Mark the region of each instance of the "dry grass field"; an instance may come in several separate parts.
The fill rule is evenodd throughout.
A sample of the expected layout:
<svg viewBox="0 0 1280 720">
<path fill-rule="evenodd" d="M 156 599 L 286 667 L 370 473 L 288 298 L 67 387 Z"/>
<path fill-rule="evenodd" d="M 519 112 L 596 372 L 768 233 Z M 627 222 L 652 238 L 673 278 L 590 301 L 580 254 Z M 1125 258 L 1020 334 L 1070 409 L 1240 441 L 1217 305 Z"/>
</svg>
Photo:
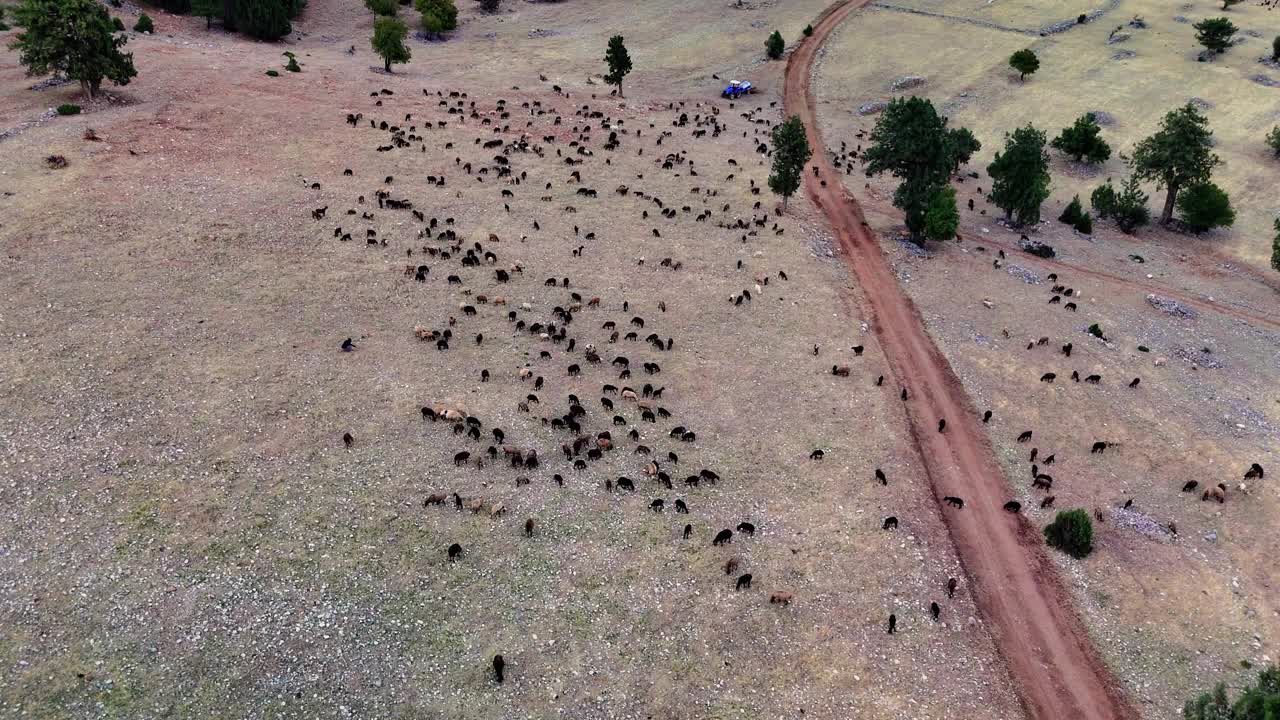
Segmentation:
<svg viewBox="0 0 1280 720">
<path fill-rule="evenodd" d="M 983 176 L 957 185 L 959 200 L 975 199 L 976 211 L 962 210 L 962 239 L 920 258 L 892 238 L 903 232 L 890 178 L 847 177 L 935 339 L 979 406 L 993 410 L 989 434 L 1018 498 L 1034 508 L 1051 493 L 1057 507 L 1098 508 L 1104 516 L 1094 555 L 1083 563 L 1061 558 L 1097 644 L 1148 717 L 1175 717 L 1192 690 L 1223 676 L 1233 685 L 1251 674 L 1244 666 L 1274 661 L 1280 621 L 1275 526 L 1280 500 L 1271 481 L 1241 480 L 1250 463 L 1275 464 L 1280 426 L 1280 318 L 1276 277 L 1261 265 L 1270 248 L 1270 226 L 1280 168 L 1264 151 L 1260 136 L 1277 120 L 1274 90 L 1249 81 L 1262 42 L 1252 38 L 1211 64 L 1195 63 L 1190 26 L 1174 22 L 1155 6 L 1125 3 L 1100 20 L 1048 38 L 1031 37 L 956 20 L 961 17 L 1020 27 L 1040 27 L 1060 18 L 1028 19 L 1021 8 L 919 6 L 954 18 L 925 17 L 872 6 L 846 22 L 828 47 L 816 81 L 828 147 L 857 146 L 876 118 L 857 114 L 860 104 L 892 96 L 888 85 L 907 74 L 925 76 L 929 84 L 911 91 L 928 97 L 959 125 L 972 128 L 985 146 L 971 166 Z M 1088 239 L 1053 221 L 1033 233 L 1059 251 L 1049 262 L 1016 250 L 1019 233 L 994 222 L 998 213 L 977 191 L 1003 131 L 1028 121 L 1053 133 L 1087 109 L 1106 110 L 1119 120 L 1103 132 L 1115 148 L 1126 149 L 1155 128 L 1160 115 L 1186 96 L 1213 100 L 1210 117 L 1224 165 L 1215 177 L 1231 194 L 1240 218 L 1236 228 L 1194 239 L 1151 228 L 1131 238 L 1100 222 Z M 1070 197 L 1124 171 L 1117 158 L 1089 177 L 1053 152 L 1053 193 L 1043 217 L 1055 219 Z M 1041 56 L 1041 71 L 1021 85 L 1005 64 L 1014 49 L 1031 46 Z M 1108 32 L 1137 14 L 1151 25 L 1123 45 L 1105 45 Z M 1267 29 L 1268 10 L 1245 3 L 1232 9 L 1231 18 L 1244 28 Z M 1179 492 L 1192 479 L 1203 489 L 1224 481 L 1229 487 L 1227 504 L 1200 502 L 1200 492 Z M 1050 492 L 1031 489 L 1031 449 L 1056 481 Z M 1079 313 L 1047 304 L 1057 283 L 1074 288 Z M 1155 308 L 1145 299 L 1151 294 L 1177 302 L 1196 316 L 1181 318 Z M 1103 378 L 1098 386 L 1070 381 L 1071 371 Z M 1089 453 L 1097 439 L 1119 444 L 1100 456 Z M 1135 49 L 1138 57 L 1116 62 L 1109 57 L 1120 48 Z M 1215 14 L 1208 5 L 1181 11 L 1194 19 Z M 1085 332 L 1093 322 L 1102 326 L 1106 342 Z M 992 268 L 998 249 L 1008 254 L 1001 269 Z M 1043 525 L 1054 510 L 1031 510 Z M 1057 373 L 1053 385 L 1038 381 L 1045 372 Z M 1027 444 L 1016 440 L 1025 429 L 1035 434 Z"/>
<path fill-rule="evenodd" d="M 771 119 L 769 92 L 729 110 L 707 75 L 754 68 L 764 88 L 780 82 L 780 65 L 759 67 L 765 24 L 796 35 L 821 4 L 707 9 L 673 35 L 668 14 L 637 14 L 632 3 L 527 5 L 493 18 L 470 15 L 447 45 L 414 44 L 415 61 L 390 76 L 370 71 L 366 11 L 315 1 L 289 44 L 305 71 L 269 79 L 282 48 L 203 30 L 201 22 L 159 15 L 157 36 L 132 38 L 140 78 L 82 116 L 47 120 L 3 141 L 4 409 L 0 425 L 5 526 L 0 557 L 0 697 L 6 710 L 28 717 L 511 717 L 785 717 L 1019 716 L 1013 691 L 964 587 L 948 601 L 944 583 L 961 571 L 905 438 L 895 389 L 873 385 L 885 362 L 858 320 L 858 298 L 808 209 L 746 230 L 718 226 L 765 215 L 775 200 L 748 192 L 767 177 L 744 108 Z M 570 392 L 588 409 L 583 432 L 613 431 L 617 448 L 578 472 L 557 449 L 573 436 L 538 421 L 566 413 Z M 407 211 L 378 209 L 374 193 L 384 189 L 458 232 L 460 245 L 483 244 L 499 261 L 473 268 L 423 252 L 450 246 Z M 7 128 L 75 95 L 69 87 L 33 92 L 8 51 L 1 71 Z M 638 66 L 621 101 L 588 82 L 611 31 L 624 28 Z M 482 457 L 493 426 L 542 458 L 538 469 L 454 467 L 455 451 Z M 573 313 L 574 351 L 514 328 L 505 313 L 546 324 L 574 292 L 602 303 Z M 671 418 L 645 423 L 635 405 L 613 395 L 625 427 L 600 406 L 602 383 L 660 386 Z M 456 403 L 483 423 L 480 443 L 423 420 L 421 406 Z M 429 493 L 450 492 L 506 506 L 501 517 L 422 505 Z M 542 151 L 509 154 L 518 187 L 496 177 L 490 138 L 513 144 L 524 134 Z M 608 337 L 607 320 L 624 332 L 635 315 L 674 348 Z M 367 120 L 424 128 L 412 147 L 377 153 L 390 137 Z M 645 476 L 630 427 L 673 477 L 673 490 Z M 695 139 L 676 102 L 694 119 L 717 112 L 722 134 Z M 414 326 L 445 329 L 456 318 L 447 352 L 414 337 Z M 516 407 L 534 388 L 516 374 L 527 363 L 546 382 L 527 415 Z M 621 132 L 617 151 L 603 150 L 608 132 L 577 110 L 600 110 Z M 713 549 L 712 535 L 745 520 L 758 530 Z M 733 556 L 755 581 L 739 593 L 721 566 Z M 652 200 L 614 194 L 621 183 L 678 209 L 668 220 Z M 573 169 L 564 164 L 580 134 L 593 154 Z M 496 687 L 489 668 L 494 653 L 506 656 L 507 683 Z M 439 102 L 466 91 L 466 114 L 450 116 Z M 686 488 L 683 478 L 706 467 L 722 480 Z M 431 266 L 425 283 L 403 275 L 406 262 Z M 621 475 L 637 482 L 635 495 L 604 488 Z M 630 357 L 635 378 L 619 383 L 616 356 Z M 674 424 L 697 431 L 694 443 L 667 437 Z M 524 272 L 499 285 L 493 270 L 515 264 Z M 795 594 L 788 608 L 768 603 L 774 590 Z M 899 616 L 899 634 L 885 642 L 888 613 Z M 583 360 L 589 342 L 605 357 L 601 366 Z M 68 168 L 46 169 L 44 156 L 66 156 Z M 832 378 L 830 365 L 848 362 L 853 376 Z M 886 515 L 902 518 L 898 532 L 880 530 Z M 444 551 L 457 541 L 465 553 L 451 564 Z M 547 277 L 569 278 L 569 289 L 545 287 Z M 645 376 L 640 362 L 660 362 L 661 374 Z M 933 600 L 945 607 L 939 624 L 928 617 Z M 664 171 L 664 152 L 688 158 Z"/>
<path fill-rule="evenodd" d="M 139 77 L 76 117 L 41 117 L 48 108 L 78 99 L 73 84 L 33 91 L 12 50 L 0 50 L 0 151 L 0 714 L 16 717 L 863 718 L 1023 717 L 1016 691 L 977 608 L 906 429 L 896 387 L 875 386 L 887 363 L 819 212 L 799 195 L 779 218 L 758 146 L 778 116 L 783 64 L 763 61 L 763 38 L 775 28 L 792 41 L 828 1 L 508 3 L 492 17 L 463 2 L 460 30 L 446 43 L 412 42 L 413 61 L 385 75 L 368 47 L 372 17 L 355 0 L 312 0 L 285 44 L 263 44 L 159 12 L 156 35 L 130 37 Z M 1279 339 L 1274 279 L 1262 280 L 1260 226 L 1276 174 L 1249 145 L 1270 110 L 1242 77 L 1262 41 L 1252 39 L 1209 67 L 1187 60 L 1186 75 L 1234 72 L 1231 82 L 1177 90 L 1214 100 L 1224 183 L 1242 213 L 1239 227 L 1204 240 L 1103 230 L 1091 241 L 1045 229 L 1073 269 L 1010 254 L 1010 262 L 1082 290 L 1079 315 L 1046 308 L 1048 288 L 990 268 L 991 253 L 1017 236 L 966 213 L 964 240 L 922 260 L 886 240 L 905 286 L 976 403 L 996 413 L 989 432 L 1019 498 L 1032 499 L 1020 430 L 1033 428 L 1040 453 L 1057 453 L 1058 505 L 1104 508 L 1096 554 L 1062 564 L 1096 641 L 1146 717 L 1173 717 L 1185 696 L 1277 653 L 1276 493 L 1271 479 L 1236 489 L 1247 462 L 1277 463 Z M 1122 6 L 1095 24 L 1044 41 L 879 8 L 856 14 L 828 49 L 817 79 L 832 145 L 873 122 L 847 112 L 903 73 L 928 75 L 926 93 L 984 140 L 983 167 L 1000 130 L 1025 117 L 1013 110 L 1030 92 L 1055 129 L 1079 113 L 1072 98 L 1054 95 L 1054 51 L 1069 59 L 1135 11 Z M 1115 114 L 1129 144 L 1175 101 L 1129 104 L 1104 74 L 1085 103 Z M 571 393 L 581 400 L 583 435 L 611 432 L 615 448 L 577 470 L 559 449 L 575 435 L 542 422 L 568 413 Z M 599 79 L 606 40 L 623 33 L 636 66 L 619 99 Z M 936 3 L 925 10 L 1035 27 L 1046 19 L 1035 4 L 961 9 Z M 1042 72 L 1021 87 L 1001 69 L 1009 51 L 1026 44 L 1045 49 Z M 888 184 L 850 180 L 878 229 L 893 228 Z M 481 422 L 479 442 L 423 418 L 423 406 L 458 407 Z M 1148 291 L 1227 308 L 1179 321 L 1146 305 Z M 485 455 L 494 427 L 541 462 L 520 470 Z M 603 384 L 663 387 L 656 423 Z M 1204 503 L 1177 490 L 1186 479 L 1232 483 L 1226 505 Z M 1181 31 L 1152 7 L 1143 47 L 1164 48 Z M 715 97 L 729 77 L 751 78 L 764 91 L 732 105 Z M 433 492 L 485 502 L 480 513 L 422 504 Z M 576 347 L 515 327 L 516 320 L 564 327 Z M 447 350 L 414 336 L 416 327 L 452 331 Z M 406 129 L 409 145 L 380 153 L 392 136 L 369 121 Z M 743 521 L 757 529 L 713 548 L 712 536 Z M 266 77 L 290 49 L 304 72 Z M 1066 381 L 1070 368 L 1105 376 L 1100 388 Z M 1061 179 L 1045 212 L 1054 217 L 1074 186 Z M 943 38 L 926 53 L 886 36 Z M 671 490 L 643 472 L 650 458 L 671 475 Z M 1239 5 L 1231 12 L 1264 28 L 1265 10 Z M 424 214 L 377 207 L 381 190 Z M 1086 452 L 1095 438 L 1121 443 L 1102 458 Z M 687 487 L 684 478 L 705 468 L 721 480 Z M 491 657 L 506 657 L 506 683 L 492 682 Z M 1081 332 L 1092 321 L 1107 329 L 1108 345 Z M 992 98 L 985 106 L 955 100 L 978 89 Z M 635 481 L 635 494 L 605 487 L 623 476 Z M 1146 517 L 1179 533 L 1140 532 Z M 633 377 L 620 380 L 616 356 L 628 357 Z M 676 425 L 697 433 L 690 443 L 669 436 Z M 1053 348 L 1072 339 L 1077 349 L 1068 361 Z M 478 243 L 479 266 L 459 262 Z M 431 268 L 418 283 L 405 264 Z"/>
</svg>

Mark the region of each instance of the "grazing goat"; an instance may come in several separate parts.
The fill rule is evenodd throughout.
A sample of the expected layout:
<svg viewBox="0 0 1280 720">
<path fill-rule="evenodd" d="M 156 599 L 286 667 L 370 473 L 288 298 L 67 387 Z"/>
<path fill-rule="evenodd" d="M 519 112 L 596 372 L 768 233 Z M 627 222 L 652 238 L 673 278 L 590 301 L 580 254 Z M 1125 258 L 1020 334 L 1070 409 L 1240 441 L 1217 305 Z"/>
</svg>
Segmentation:
<svg viewBox="0 0 1280 720">
<path fill-rule="evenodd" d="M 1004 504 L 1003 509 L 1011 513 L 1018 513 L 1021 509 L 1021 505 L 1018 501 L 1010 500 Z"/>
<path fill-rule="evenodd" d="M 447 550 L 447 556 L 449 561 L 451 562 L 461 555 L 462 551 L 462 546 L 457 543 L 452 543 Z"/>
<path fill-rule="evenodd" d="M 964 501 L 962 498 L 954 496 L 944 496 L 944 502 L 949 505 L 958 509 L 963 509 L 964 505 Z"/>
<path fill-rule="evenodd" d="M 770 594 L 770 604 L 775 604 L 784 606 L 788 606 L 794 598 L 793 593 L 782 591 L 776 591 Z"/>
<path fill-rule="evenodd" d="M 717 534 L 713 540 L 713 546 L 718 546 L 723 545 L 732 541 L 733 532 L 728 529 L 723 529 Z"/>
<path fill-rule="evenodd" d="M 494 656 L 492 663 L 494 673 L 495 681 L 501 685 L 504 681 L 504 677 L 505 661 L 501 653 Z"/>
</svg>

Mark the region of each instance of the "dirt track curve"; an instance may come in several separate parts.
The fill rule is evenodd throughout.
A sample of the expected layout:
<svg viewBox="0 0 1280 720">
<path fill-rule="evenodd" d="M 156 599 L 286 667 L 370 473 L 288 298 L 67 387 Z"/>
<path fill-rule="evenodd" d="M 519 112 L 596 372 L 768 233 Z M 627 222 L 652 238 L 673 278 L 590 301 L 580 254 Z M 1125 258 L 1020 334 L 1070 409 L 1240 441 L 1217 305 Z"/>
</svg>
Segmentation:
<svg viewBox="0 0 1280 720">
<path fill-rule="evenodd" d="M 966 501 L 962 510 L 942 508 L 946 524 L 968 576 L 977 607 L 990 627 L 1028 716 L 1039 719 L 1114 719 L 1138 717 L 1116 679 L 1100 659 L 1072 603 L 1071 596 L 1043 548 L 1038 531 L 1021 515 L 1002 510 L 1010 491 L 976 414 L 952 369 L 929 336 L 913 304 L 902 291 L 875 237 L 863 223 L 863 215 L 856 201 L 845 194 L 840 175 L 831 165 L 821 141 L 810 84 L 813 62 L 829 33 L 845 18 L 870 0 L 845 0 L 832 5 L 814 26 L 814 32 L 793 51 L 786 68 L 785 103 L 787 115 L 798 115 L 804 122 L 819 175 L 805 173 L 807 194 L 829 219 L 848 267 L 862 287 L 874 330 L 889 361 L 891 375 L 910 392 L 906 405 L 910 428 L 939 507 L 944 496 L 960 496 Z M 947 419 L 946 433 L 937 432 L 938 419 Z"/>
</svg>

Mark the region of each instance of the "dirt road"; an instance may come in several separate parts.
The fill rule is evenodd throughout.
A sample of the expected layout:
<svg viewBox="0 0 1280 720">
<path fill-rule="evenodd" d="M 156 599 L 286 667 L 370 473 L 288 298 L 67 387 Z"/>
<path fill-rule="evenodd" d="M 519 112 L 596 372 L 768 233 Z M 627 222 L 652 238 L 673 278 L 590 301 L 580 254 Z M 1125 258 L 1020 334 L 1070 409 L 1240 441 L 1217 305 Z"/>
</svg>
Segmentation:
<svg viewBox="0 0 1280 720">
<path fill-rule="evenodd" d="M 1038 531 L 1021 514 L 1009 514 L 1002 507 L 1011 494 L 971 403 L 943 355 L 934 344 L 912 302 L 904 295 L 875 237 L 865 225 L 857 201 L 845 195 L 840 177 L 824 154 L 810 84 L 814 58 L 833 27 L 870 0 L 849 0 L 828 10 L 814 26 L 814 32 L 791 55 L 786 69 L 785 108 L 803 120 L 820 174 L 805 173 L 807 194 L 829 219 L 847 265 L 863 289 L 873 327 L 889 361 L 892 376 L 908 390 L 907 410 L 911 431 L 939 506 L 944 495 L 964 498 L 963 510 L 941 508 L 948 528 L 968 575 L 977 604 L 991 629 L 1029 716 L 1042 719 L 1133 718 L 1137 716 L 1116 680 L 1098 656 L 1062 582 L 1046 554 Z M 937 431 L 939 418 L 948 421 L 945 433 Z"/>
</svg>

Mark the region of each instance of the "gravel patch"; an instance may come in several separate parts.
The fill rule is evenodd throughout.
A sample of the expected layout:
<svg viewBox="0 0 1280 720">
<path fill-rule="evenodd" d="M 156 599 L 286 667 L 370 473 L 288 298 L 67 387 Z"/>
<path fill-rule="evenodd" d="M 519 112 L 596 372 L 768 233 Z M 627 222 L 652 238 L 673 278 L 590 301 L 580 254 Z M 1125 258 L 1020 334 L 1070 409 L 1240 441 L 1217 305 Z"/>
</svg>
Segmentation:
<svg viewBox="0 0 1280 720">
<path fill-rule="evenodd" d="M 1198 316 L 1198 312 L 1171 299 L 1158 296 L 1154 294 L 1150 294 L 1146 296 L 1146 302 L 1153 307 L 1166 313 L 1180 318 L 1191 319 L 1196 319 Z"/>
<path fill-rule="evenodd" d="M 859 107 L 857 111 L 859 115 L 866 116 L 880 113 L 886 109 L 889 103 L 884 100 L 879 100 L 865 103 Z"/>
</svg>

